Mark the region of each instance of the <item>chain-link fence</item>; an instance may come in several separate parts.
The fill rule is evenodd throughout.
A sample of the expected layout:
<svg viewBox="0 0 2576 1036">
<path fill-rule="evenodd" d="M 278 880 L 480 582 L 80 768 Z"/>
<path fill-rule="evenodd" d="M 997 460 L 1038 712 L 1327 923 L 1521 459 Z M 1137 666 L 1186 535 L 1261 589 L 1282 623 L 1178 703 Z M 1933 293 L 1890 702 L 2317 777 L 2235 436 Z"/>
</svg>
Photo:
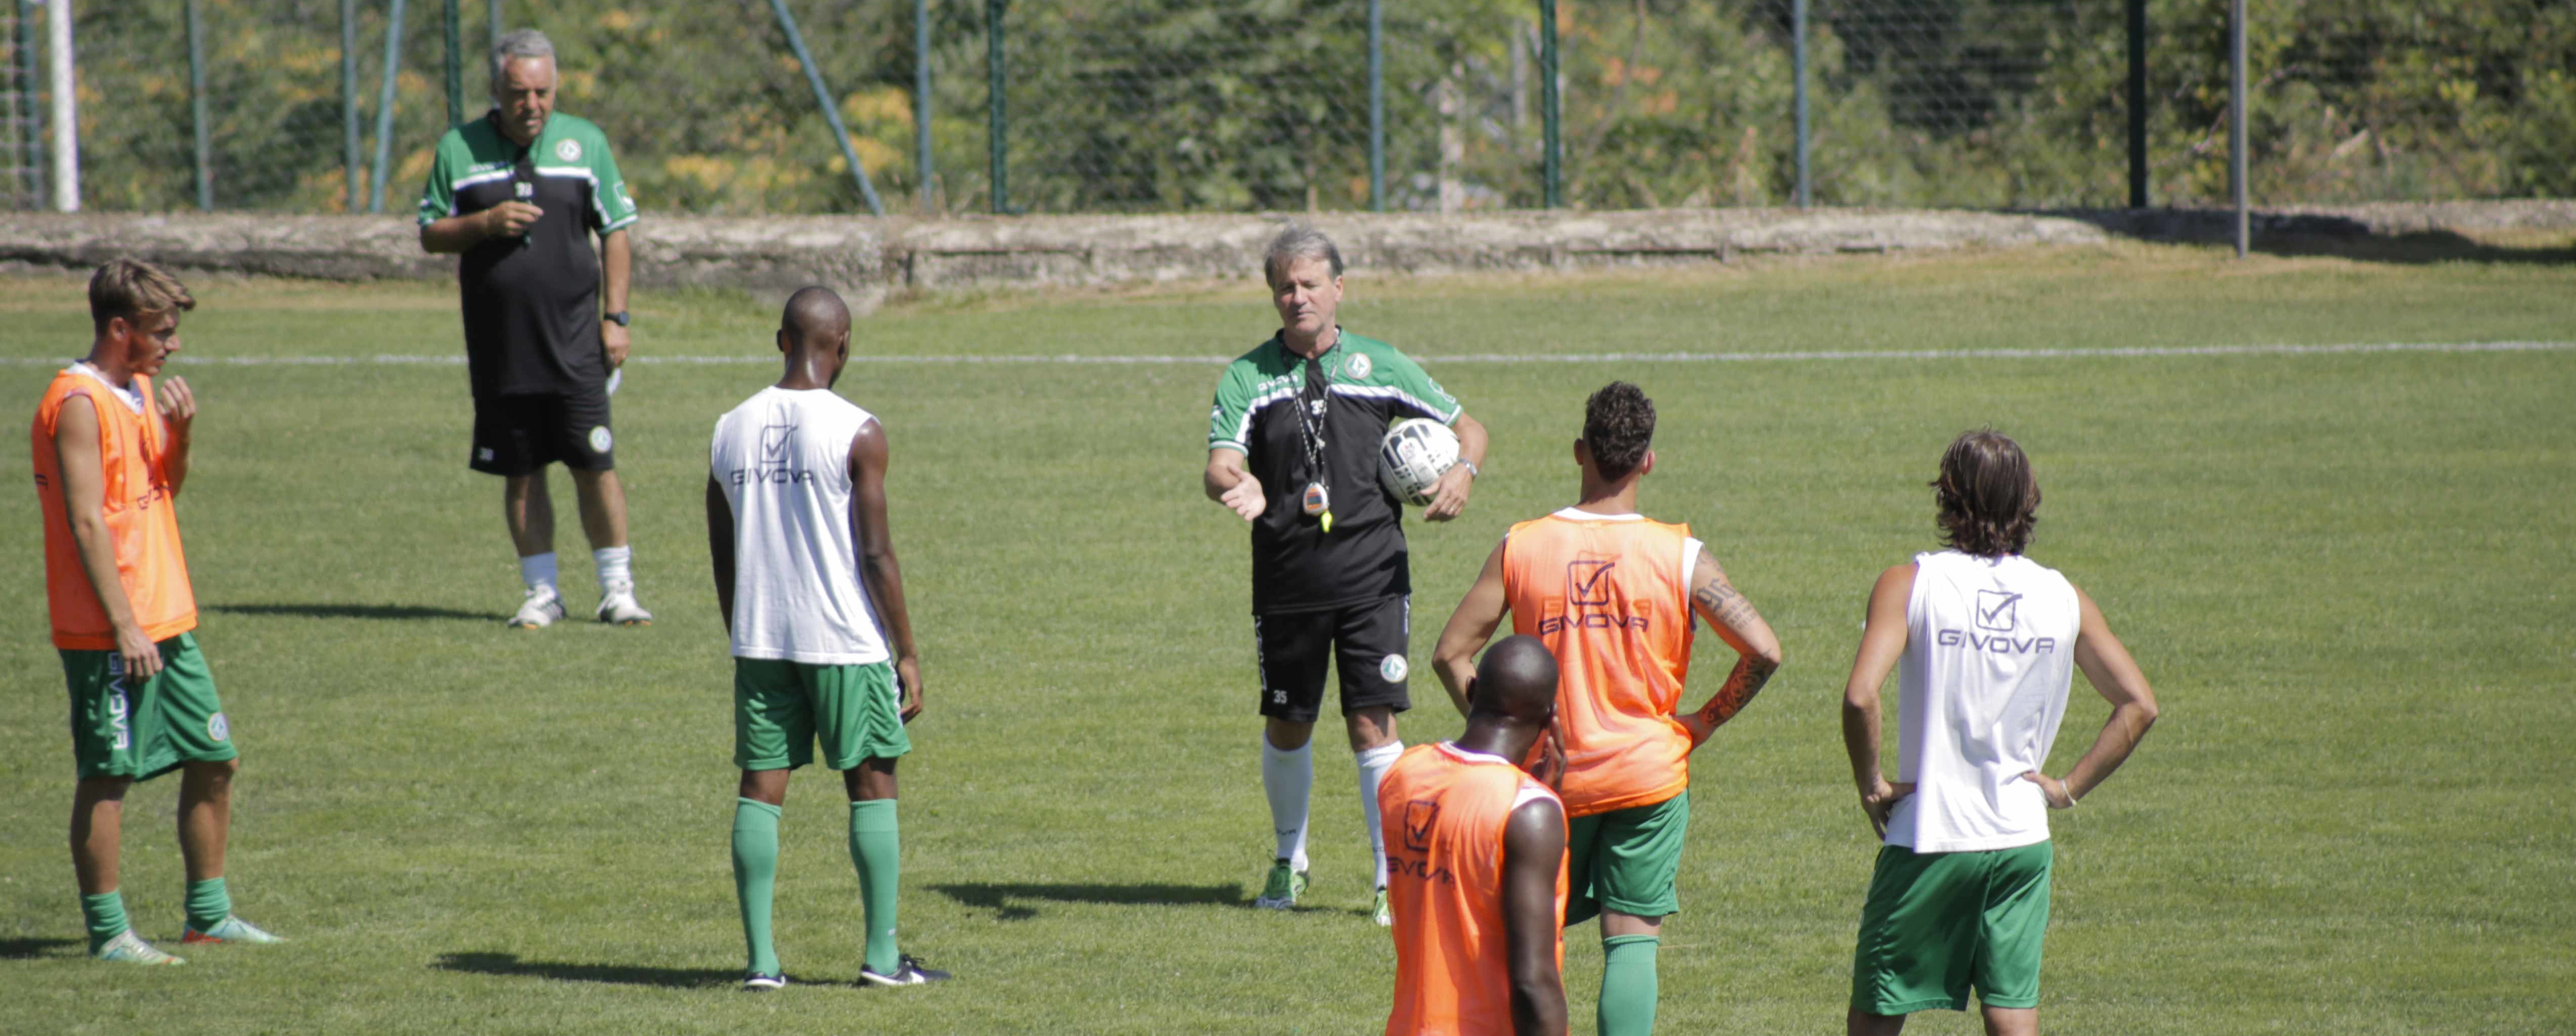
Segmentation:
<svg viewBox="0 0 2576 1036">
<path fill-rule="evenodd" d="M 499 23 L 545 29 L 560 52 L 563 110 L 601 123 L 640 203 L 657 211 L 740 214 L 868 211 L 845 156 L 855 156 L 887 211 L 933 213 L 1535 208 L 1550 201 L 1590 208 L 1789 205 L 2121 207 L 2136 199 L 2138 162 L 2148 204 L 2215 205 L 2228 196 L 2229 0 L 1022 0 L 259 0 L 74 0 L 81 204 L 94 210 L 259 209 L 291 211 L 409 210 L 448 112 L 449 11 L 457 21 L 457 102 L 468 118 L 485 108 L 485 49 Z M 2576 190 L 2576 7 L 2543 0 L 2305 0 L 2256 6 L 2249 28 L 2251 192 L 2258 204 L 2544 196 Z M 0 207 L 44 205 L 50 73 L 41 0 L 0 0 Z M 828 118 L 797 49 L 802 45 L 838 119 Z M 1556 125 L 1558 180 L 1549 182 L 1549 125 Z"/>
</svg>

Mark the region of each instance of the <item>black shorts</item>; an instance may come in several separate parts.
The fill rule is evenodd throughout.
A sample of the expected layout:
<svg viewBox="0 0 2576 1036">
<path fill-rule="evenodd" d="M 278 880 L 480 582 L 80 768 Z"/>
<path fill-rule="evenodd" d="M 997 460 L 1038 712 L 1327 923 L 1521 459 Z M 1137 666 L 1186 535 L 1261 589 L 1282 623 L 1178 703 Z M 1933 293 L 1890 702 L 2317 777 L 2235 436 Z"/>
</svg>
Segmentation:
<svg viewBox="0 0 2576 1036">
<path fill-rule="evenodd" d="M 1405 681 L 1408 674 L 1409 594 L 1325 611 L 1253 616 L 1261 688 L 1261 716 L 1309 724 L 1318 719 L 1328 658 L 1338 673 L 1342 711 L 1346 716 L 1360 709 L 1385 706 L 1399 713 L 1411 707 Z"/>
<path fill-rule="evenodd" d="M 502 476 L 520 476 L 538 473 L 549 463 L 560 462 L 573 469 L 604 471 L 614 469 L 609 397 L 603 384 L 560 395 L 516 395 L 476 399 L 470 469 Z"/>
</svg>

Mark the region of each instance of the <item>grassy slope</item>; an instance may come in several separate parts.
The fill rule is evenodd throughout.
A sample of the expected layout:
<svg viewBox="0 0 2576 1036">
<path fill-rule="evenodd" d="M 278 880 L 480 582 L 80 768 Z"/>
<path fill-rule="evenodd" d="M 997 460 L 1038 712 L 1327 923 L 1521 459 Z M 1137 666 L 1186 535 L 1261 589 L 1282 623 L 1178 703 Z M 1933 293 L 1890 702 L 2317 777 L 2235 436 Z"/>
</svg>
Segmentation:
<svg viewBox="0 0 2576 1036">
<path fill-rule="evenodd" d="M 244 913 L 297 939 L 288 948 L 207 952 L 177 972 L 106 971 L 82 961 L 61 832 L 68 777 L 57 664 L 45 643 L 33 494 L 0 497 L 0 583 L 23 591 L 0 617 L 0 989 L 14 1031 L 738 1032 L 757 1025 L 880 1031 L 1355 1032 L 1380 1023 L 1392 954 L 1357 914 L 1368 894 L 1350 771 L 1338 748 L 1319 753 L 1316 909 L 1282 917 L 1243 909 L 1268 854 L 1252 749 L 1241 530 L 1196 494 L 1212 367 L 858 367 L 842 389 L 885 416 L 896 445 L 896 521 L 933 682 L 906 777 L 906 944 L 965 981 L 896 997 L 855 991 L 857 906 L 834 781 L 809 773 L 790 798 L 778 917 L 790 973 L 832 984 L 756 1001 L 729 992 L 741 956 L 727 871 L 728 687 L 696 510 L 705 430 L 716 414 L 767 380 L 757 366 L 645 366 L 618 402 L 650 630 L 500 631 L 514 591 L 491 482 L 463 471 L 463 372 L 456 367 L 184 367 L 207 404 L 186 523 L 209 651 L 247 753 L 232 871 Z M 2547 767 L 2576 749 L 2576 638 L 2566 502 L 2576 482 L 2576 371 L 2565 353 L 1759 364 L 1438 365 L 1442 353 L 2566 339 L 2576 303 L 2564 270 L 2526 265 L 2385 266 L 2130 248 L 1563 277 L 1356 282 L 1346 322 L 1416 351 L 1497 433 L 1491 473 L 1459 524 L 1414 530 L 1421 656 L 1485 550 L 1509 521 L 1565 503 L 1581 392 L 1616 375 L 1645 384 L 1664 415 L 1648 510 L 1693 523 L 1784 636 L 1791 667 L 1701 756 L 1684 906 L 1663 950 L 1664 1023 L 1672 1031 L 1813 1031 L 1838 1027 L 1869 838 L 1850 804 L 1833 716 L 1870 577 L 1927 543 L 1930 464 L 1959 427 L 1994 422 L 2031 447 L 2049 494 L 2035 551 L 2100 599 L 2161 691 L 2168 717 L 2116 783 L 2063 820 L 2046 1002 L 2052 1026 L 2081 1031 L 2560 1031 L 2574 1024 L 2576 819 Z M 914 304 L 862 324 L 867 352 L 1231 354 L 1267 327 L 1257 289 L 1245 285 Z M 443 289 L 212 281 L 186 331 L 194 354 L 452 354 L 453 296 Z M 179 886 L 170 781 L 136 792 L 125 838 L 129 905 L 147 936 L 176 937 Z M 697 355 L 764 350 L 770 314 L 735 297 L 641 298 L 643 349 Z M 85 338 L 76 279 L 0 279 L 0 358 L 66 355 Z M 1569 939 L 1569 987 L 1586 1031 L 1599 954 L 1591 927 Z M 2068 765 L 2105 713 L 2080 687 L 2055 765 Z M 1457 728 L 1424 679 L 1408 741 Z M 0 394 L 31 403 L 51 368 L 0 366 Z M 586 565 L 568 548 L 566 584 L 586 604 Z M 0 476 L 25 486 L 24 453 L 0 450 Z M 1925 1032 L 1972 1032 L 1971 1018 L 1928 1016 Z M 1703 688 L 1728 654 L 1703 637 Z"/>
</svg>

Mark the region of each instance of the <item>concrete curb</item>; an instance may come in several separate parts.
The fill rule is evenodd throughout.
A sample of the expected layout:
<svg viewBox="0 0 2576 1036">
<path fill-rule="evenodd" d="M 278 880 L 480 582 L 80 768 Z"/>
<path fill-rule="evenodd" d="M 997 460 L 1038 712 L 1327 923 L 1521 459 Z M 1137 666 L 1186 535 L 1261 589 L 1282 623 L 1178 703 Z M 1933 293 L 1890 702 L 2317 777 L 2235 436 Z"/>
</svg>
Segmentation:
<svg viewBox="0 0 2576 1036">
<path fill-rule="evenodd" d="M 1289 215 L 1062 216 L 926 220 L 853 217 L 651 217 L 636 225 L 638 286 L 734 287 L 773 297 L 804 284 L 830 284 L 868 307 L 894 292 L 1056 285 L 1073 286 L 1255 276 L 1261 247 Z M 1454 215 L 1338 213 L 1313 216 L 1310 221 L 1336 239 L 1354 269 L 1422 274 L 1726 261 L 1738 254 L 1819 254 L 2096 244 L 2116 236 L 2183 241 L 2224 240 L 2228 214 L 2211 210 L 2016 212 L 1838 209 L 1723 209 L 1602 212 L 1509 212 Z M 383 216 L 0 213 L 0 263 L 82 269 L 117 255 L 139 255 L 181 268 L 347 281 L 451 278 L 454 258 L 420 253 L 411 221 Z M 2367 206 L 2263 212 L 2260 231 L 2348 236 L 2576 225 L 2576 202 L 2539 201 Z"/>
</svg>

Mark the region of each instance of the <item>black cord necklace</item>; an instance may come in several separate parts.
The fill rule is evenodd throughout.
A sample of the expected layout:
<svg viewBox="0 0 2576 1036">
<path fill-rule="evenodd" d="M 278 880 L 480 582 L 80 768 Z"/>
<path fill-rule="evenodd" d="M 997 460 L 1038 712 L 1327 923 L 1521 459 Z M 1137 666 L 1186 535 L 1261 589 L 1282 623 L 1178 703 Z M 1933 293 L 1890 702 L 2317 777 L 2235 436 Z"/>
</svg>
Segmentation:
<svg viewBox="0 0 2576 1036">
<path fill-rule="evenodd" d="M 1322 531 L 1329 534 L 1333 521 L 1330 505 L 1330 471 L 1325 434 L 1329 409 L 1329 378 L 1323 365 L 1328 350 L 1306 360 L 1305 382 L 1296 399 L 1303 450 L 1310 479 L 1302 492 L 1302 509 L 1306 515 L 1320 518 Z"/>
</svg>

